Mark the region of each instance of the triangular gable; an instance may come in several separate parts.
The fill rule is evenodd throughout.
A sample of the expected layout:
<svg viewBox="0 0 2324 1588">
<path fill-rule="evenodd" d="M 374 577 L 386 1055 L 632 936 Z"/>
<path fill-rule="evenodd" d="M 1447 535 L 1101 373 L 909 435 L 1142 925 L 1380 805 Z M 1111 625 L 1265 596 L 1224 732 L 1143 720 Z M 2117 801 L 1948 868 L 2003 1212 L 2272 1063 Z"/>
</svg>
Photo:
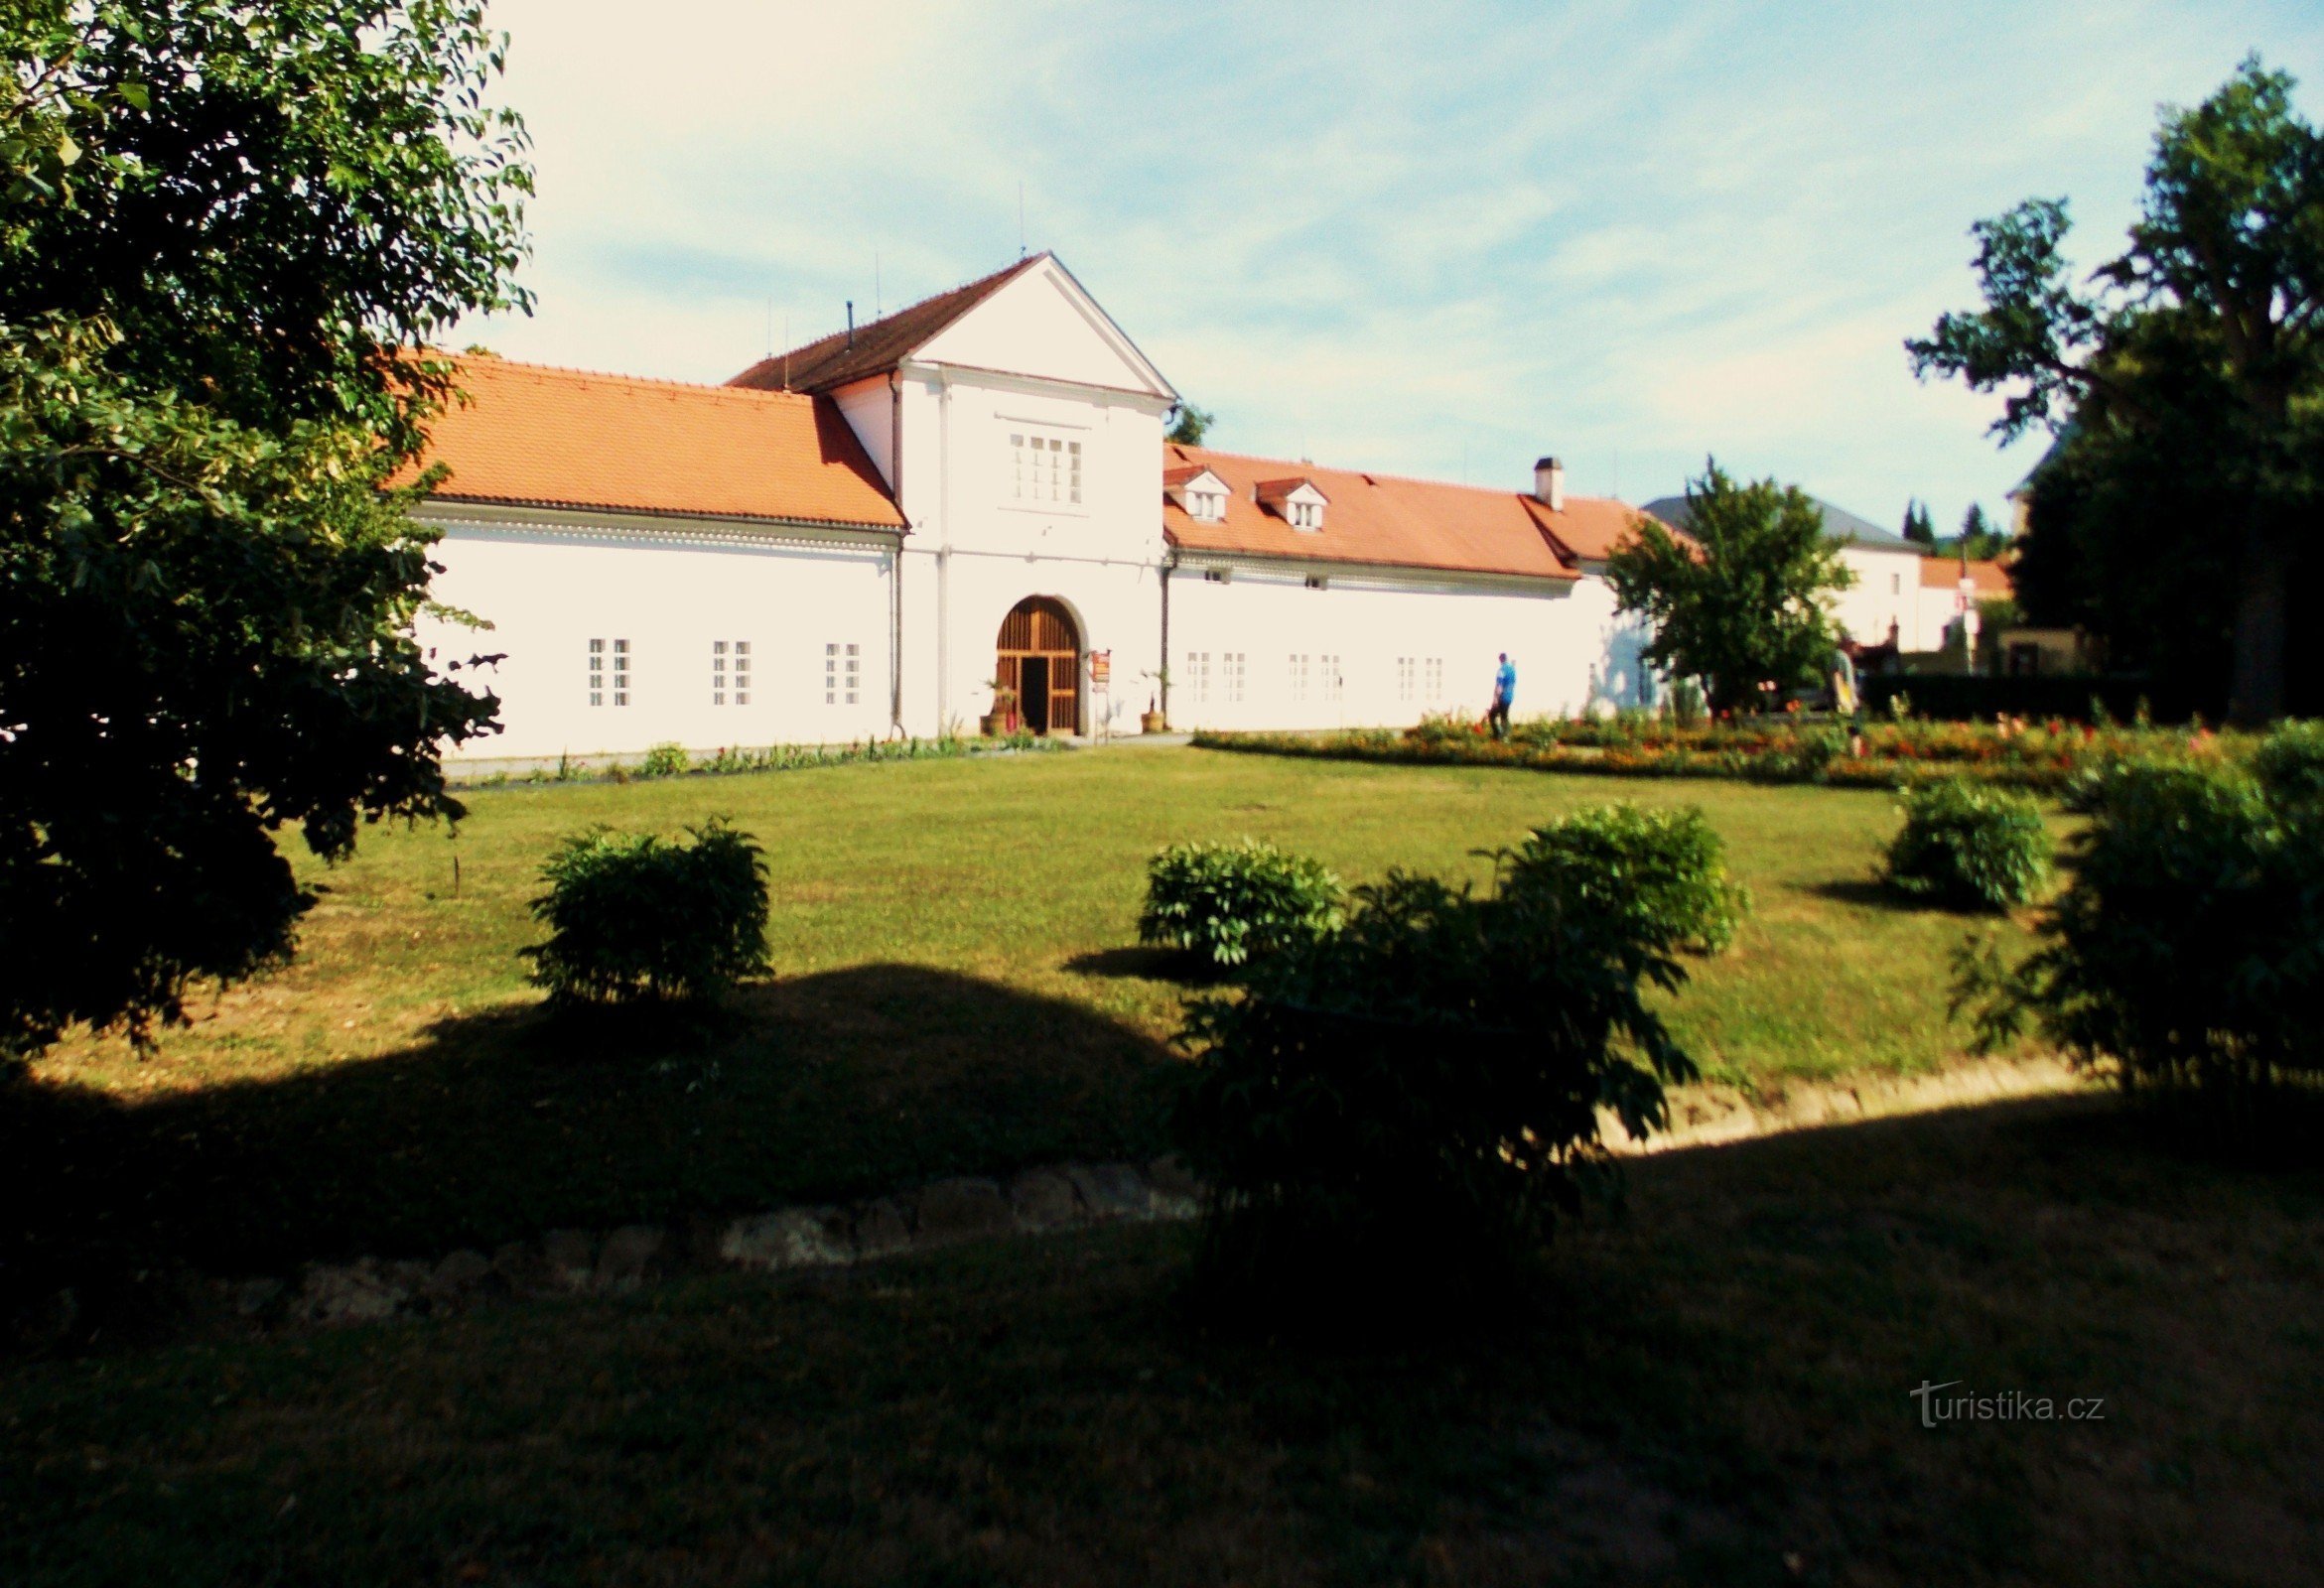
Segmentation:
<svg viewBox="0 0 2324 1588">
<path fill-rule="evenodd" d="M 912 362 L 947 365 L 1141 394 L 1169 404 L 1177 401 L 1177 392 L 1054 255 L 1045 255 L 968 309 L 909 354 Z"/>
<path fill-rule="evenodd" d="M 829 391 L 866 377 L 886 373 L 1019 274 L 1035 269 L 1048 258 L 1040 254 L 853 329 L 844 330 L 759 361 L 728 381 L 728 385 L 768 390 Z"/>
</svg>

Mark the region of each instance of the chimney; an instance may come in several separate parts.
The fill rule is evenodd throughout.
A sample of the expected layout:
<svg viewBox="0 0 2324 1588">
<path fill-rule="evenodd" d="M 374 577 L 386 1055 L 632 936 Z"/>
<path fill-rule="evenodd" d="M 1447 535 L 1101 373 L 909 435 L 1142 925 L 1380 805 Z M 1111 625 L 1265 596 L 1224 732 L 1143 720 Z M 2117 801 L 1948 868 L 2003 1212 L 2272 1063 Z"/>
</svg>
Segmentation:
<svg viewBox="0 0 2324 1588">
<path fill-rule="evenodd" d="M 1536 461 L 1534 497 L 1553 512 L 1564 511 L 1564 470 L 1562 463 L 1555 457 L 1546 457 Z"/>
</svg>

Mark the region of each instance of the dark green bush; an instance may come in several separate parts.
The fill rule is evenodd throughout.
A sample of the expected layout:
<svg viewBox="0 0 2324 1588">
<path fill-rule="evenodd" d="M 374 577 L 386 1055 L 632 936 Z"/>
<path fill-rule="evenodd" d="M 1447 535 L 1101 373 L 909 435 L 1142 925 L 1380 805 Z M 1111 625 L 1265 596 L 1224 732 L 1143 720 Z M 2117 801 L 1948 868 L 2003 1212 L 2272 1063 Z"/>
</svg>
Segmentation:
<svg viewBox="0 0 2324 1588">
<path fill-rule="evenodd" d="M 602 828 L 568 838 L 542 868 L 550 891 L 531 901 L 531 912 L 552 931 L 548 942 L 520 951 L 534 963 L 531 980 L 560 1001 L 615 1001 L 638 998 L 713 998 L 768 966 L 764 938 L 768 915 L 766 872 L 760 848 L 751 836 L 717 819 L 688 830 L 692 843 L 669 843 L 649 835 L 622 834 Z"/>
<path fill-rule="evenodd" d="M 1981 1038 L 1989 1046 L 2016 1034 L 2027 1022 L 2086 1067 L 2112 1074 L 2127 1090 L 2198 1102 L 2184 1117 L 2228 1123 L 2240 1130 L 2263 1124 L 2274 1098 L 2315 1091 L 2324 1074 L 2324 808 L 2226 766 L 2129 764 L 2117 769 L 2085 796 L 2092 820 L 2077 840 L 2070 881 L 2041 922 L 2036 952 L 2014 968 L 2001 965 L 1990 945 L 1963 956 L 1961 989 L 1965 1001 L 1980 1002 Z"/>
<path fill-rule="evenodd" d="M 1688 949 L 1716 954 L 1730 944 L 1748 902 L 1747 890 L 1728 879 L 1721 841 L 1699 808 L 1648 809 L 1624 802 L 1586 809 L 1534 830 L 1523 846 L 1501 853 L 1505 893 L 1547 889 L 1577 907 L 1602 913 L 1614 919 L 1619 931 L 1664 953 Z"/>
<path fill-rule="evenodd" d="M 2050 876 L 2052 844 L 2037 804 L 2024 795 L 1950 779 L 1909 790 L 1903 799 L 1904 825 L 1890 845 L 1881 873 L 1888 886 L 1911 897 L 1959 909 L 2006 910 L 2030 901 Z"/>
<path fill-rule="evenodd" d="M 2324 722 L 2282 724 L 2263 739 L 2252 757 L 2253 770 L 2271 798 L 2282 804 L 2324 803 Z"/>
<path fill-rule="evenodd" d="M 1263 965 L 1244 996 L 1198 1000 L 1183 1038 L 1200 1056 L 1174 1120 L 1181 1148 L 1208 1185 L 1197 1270 L 1199 1286 L 1217 1304 L 1257 1303 L 1268 1321 L 1291 1312 L 1357 1322 L 1417 1301 L 1432 1310 L 1482 1299 L 1508 1282 L 1579 1199 L 1586 1171 L 1602 1163 L 1601 1108 L 1639 1136 L 1666 1123 L 1663 1087 L 1696 1072 L 1643 998 L 1647 988 L 1676 989 L 1686 976 L 1656 936 L 1632 930 L 1633 918 L 1547 884 L 1481 899 L 1429 879 L 1394 874 L 1379 887 L 1358 889 L 1346 925 Z"/>
<path fill-rule="evenodd" d="M 1340 880 L 1316 860 L 1284 852 L 1271 844 L 1248 839 L 1233 843 L 1188 843 L 1167 847 L 1150 860 L 1148 897 L 1139 925 L 1140 942 L 1189 951 L 1217 967 L 1234 968 L 1336 929 L 1346 894 Z"/>
</svg>

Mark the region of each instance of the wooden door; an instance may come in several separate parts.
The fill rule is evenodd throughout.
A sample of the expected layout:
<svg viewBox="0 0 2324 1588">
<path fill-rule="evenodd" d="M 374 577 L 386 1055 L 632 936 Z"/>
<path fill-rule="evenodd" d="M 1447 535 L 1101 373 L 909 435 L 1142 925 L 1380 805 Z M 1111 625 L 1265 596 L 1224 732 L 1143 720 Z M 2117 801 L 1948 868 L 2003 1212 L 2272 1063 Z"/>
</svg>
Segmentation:
<svg viewBox="0 0 2324 1588">
<path fill-rule="evenodd" d="M 998 637 L 996 679 L 1004 688 L 1016 690 L 1024 725 L 1035 731 L 1081 732 L 1080 635 L 1070 612 L 1055 597 L 1033 596 L 1018 603 L 1005 618 Z M 1043 703 L 1036 715 L 1034 700 Z"/>
</svg>

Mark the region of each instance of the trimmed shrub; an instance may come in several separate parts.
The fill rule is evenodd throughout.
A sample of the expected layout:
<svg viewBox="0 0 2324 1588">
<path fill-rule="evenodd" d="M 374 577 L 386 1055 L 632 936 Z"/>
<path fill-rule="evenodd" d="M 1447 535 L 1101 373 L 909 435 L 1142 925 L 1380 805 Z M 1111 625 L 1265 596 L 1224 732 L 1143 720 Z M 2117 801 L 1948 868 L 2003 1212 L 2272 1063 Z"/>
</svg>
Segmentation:
<svg viewBox="0 0 2324 1588">
<path fill-rule="evenodd" d="M 1953 908 L 2003 911 L 2030 901 L 2050 877 L 2052 844 L 2037 804 L 2027 796 L 1948 779 L 1908 791 L 1903 801 L 1904 824 L 1888 849 L 1880 878 L 1891 888 L 1908 896 Z"/>
<path fill-rule="evenodd" d="M 2251 766 L 2271 800 L 2284 805 L 2324 802 L 2324 722 L 2284 723 L 2268 734 L 2254 752 Z"/>
<path fill-rule="evenodd" d="M 648 777 L 663 777 L 680 775 L 688 771 L 691 763 L 688 753 L 682 744 L 673 740 L 650 745 L 638 767 L 638 775 Z"/>
<path fill-rule="evenodd" d="M 1991 944 L 1964 954 L 1960 965 L 1963 1001 L 1979 1001 L 1980 1039 L 1989 1046 L 2015 1035 L 2029 1018 L 2042 1036 L 2089 1068 L 2110 1072 L 2126 1089 L 2201 1102 L 2192 1115 L 2226 1123 L 2240 1132 L 2271 1123 L 2270 1100 L 2295 1091 L 2313 1095 L 2324 1078 L 2324 809 L 2230 766 L 2125 765 L 2107 777 L 2087 797 L 2092 820 L 2078 838 L 2070 881 L 2041 923 L 2037 950 L 2017 967 L 2002 967 Z"/>
<path fill-rule="evenodd" d="M 618 1001 L 641 998 L 711 999 L 768 966 L 764 938 L 768 915 L 766 871 L 760 848 L 751 836 L 717 819 L 688 830 L 691 843 L 669 843 L 650 835 L 624 834 L 602 828 L 570 837 L 541 868 L 550 890 L 530 902 L 532 915 L 551 929 L 549 941 L 520 952 L 534 963 L 530 979 L 558 1001 Z"/>
<path fill-rule="evenodd" d="M 1382 885 L 1358 889 L 1346 925 L 1263 966 L 1244 996 L 1197 1000 L 1182 1038 L 1200 1057 L 1174 1117 L 1178 1143 L 1207 1186 L 1197 1268 L 1198 1287 L 1216 1304 L 1258 1303 L 1268 1325 L 1294 1312 L 1318 1320 L 1366 1322 L 1411 1304 L 1468 1319 L 1464 1305 L 1499 1291 L 1545 1244 L 1559 1216 L 1577 1208 L 1588 1172 L 1605 1164 L 1601 1108 L 1640 1137 L 1667 1123 L 1663 1086 L 1697 1073 L 1643 997 L 1647 988 L 1676 989 L 1686 974 L 1627 913 L 1575 905 L 1572 894 L 1545 886 L 1482 899 L 1431 879 L 1392 874 Z"/>
<path fill-rule="evenodd" d="M 1618 931 L 1661 952 L 1718 952 L 1729 946 L 1750 899 L 1746 890 L 1728 878 L 1721 840 L 1699 808 L 1647 809 L 1624 802 L 1586 809 L 1534 830 L 1523 846 L 1501 853 L 1504 893 L 1546 890 L 1572 908 L 1612 917 Z"/>
<path fill-rule="evenodd" d="M 1280 850 L 1267 842 L 1247 839 L 1233 843 L 1189 843 L 1170 846 L 1150 860 L 1148 896 L 1139 925 L 1140 942 L 1189 951 L 1216 967 L 1235 968 L 1337 929 L 1346 892 L 1340 880 L 1318 860 Z"/>
</svg>

